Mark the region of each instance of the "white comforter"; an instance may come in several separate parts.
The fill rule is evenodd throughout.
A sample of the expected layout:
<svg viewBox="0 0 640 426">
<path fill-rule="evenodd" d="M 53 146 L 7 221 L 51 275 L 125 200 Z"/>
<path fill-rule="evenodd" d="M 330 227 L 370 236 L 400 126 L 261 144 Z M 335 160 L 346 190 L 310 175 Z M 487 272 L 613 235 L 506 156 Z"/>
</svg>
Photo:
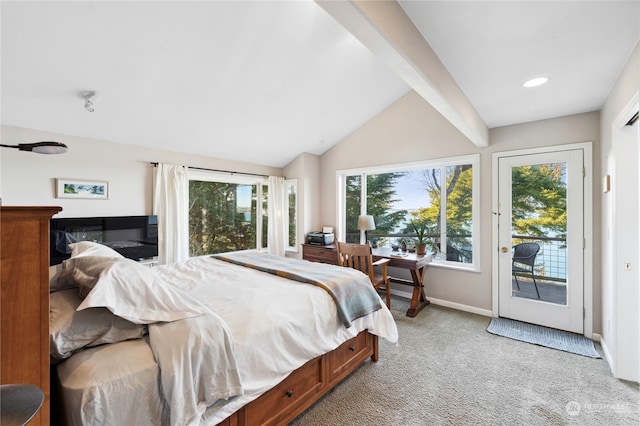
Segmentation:
<svg viewBox="0 0 640 426">
<path fill-rule="evenodd" d="M 291 372 L 310 360 L 333 349 L 365 329 L 395 344 L 398 339 L 397 329 L 391 314 L 383 303 L 380 310 L 354 321 L 353 326 L 346 328 L 340 323 L 334 301 L 323 289 L 218 260 L 206 256 L 190 259 L 181 263 L 156 267 L 155 271 L 166 281 L 181 289 L 206 306 L 223 320 L 230 333 L 238 371 L 243 390 L 242 395 L 225 400 L 223 395 L 211 395 L 204 399 L 194 398 L 198 414 L 206 408 L 203 415 L 190 419 L 203 425 L 215 425 L 280 382 Z M 117 392 L 107 397 L 100 394 L 105 388 L 114 389 L 118 386 L 102 377 L 101 383 L 94 383 L 87 377 L 86 389 L 78 390 L 79 370 L 87 368 L 85 364 L 90 357 L 80 356 L 82 352 L 73 356 L 57 368 L 64 389 L 66 380 L 75 379 L 73 392 L 82 393 L 80 405 L 72 408 L 73 412 L 81 412 L 82 424 L 91 424 L 95 413 L 109 413 L 109 418 L 101 420 L 101 424 L 121 425 L 130 423 L 131 417 L 121 410 L 121 404 L 131 397 Z M 163 376 L 162 388 L 168 400 L 174 400 L 168 408 L 165 403 L 162 424 L 187 424 L 190 420 L 174 413 L 178 422 L 169 419 L 169 413 L 185 409 L 175 402 L 180 390 L 176 388 L 168 389 Z M 157 424 L 157 405 L 155 402 L 148 407 L 148 424 Z M 193 352 L 206 356 L 198 339 L 185 338 L 193 347 Z M 123 352 L 121 360 L 111 358 L 114 365 L 126 369 L 127 354 Z M 173 350 L 165 348 L 167 359 L 180 355 Z M 160 328 L 150 334 L 150 340 L 167 338 L 157 334 Z M 144 390 L 157 385 L 157 378 L 155 383 L 139 384 Z M 190 380 L 185 367 L 182 382 Z M 137 416 L 147 408 L 139 405 Z M 217 396 L 222 396 L 215 404 L 210 405 Z M 144 369 L 148 372 L 154 366 L 146 365 Z M 195 322 L 201 327 L 203 319 Z M 177 322 L 172 327 L 181 327 Z M 154 394 L 163 393 L 154 389 Z"/>
<path fill-rule="evenodd" d="M 206 305 L 223 318 L 231 330 L 234 339 L 236 359 L 245 393 L 219 409 L 206 412 L 204 424 L 216 424 L 284 379 L 289 373 L 315 357 L 332 350 L 365 329 L 394 343 L 398 340 L 396 324 L 386 306 L 372 314 L 354 321 L 354 326 L 346 329 L 340 322 L 335 304 L 327 292 L 320 288 L 221 261 L 205 256 L 158 268 L 164 278 Z"/>
<path fill-rule="evenodd" d="M 196 317 L 149 325 L 149 342 L 160 370 L 162 393 L 170 408 L 166 416 L 170 417 L 170 426 L 199 425 L 202 416 L 207 408 L 228 399 L 242 394 L 242 385 L 233 350 L 233 340 L 226 324 L 217 314 L 210 312 Z"/>
</svg>

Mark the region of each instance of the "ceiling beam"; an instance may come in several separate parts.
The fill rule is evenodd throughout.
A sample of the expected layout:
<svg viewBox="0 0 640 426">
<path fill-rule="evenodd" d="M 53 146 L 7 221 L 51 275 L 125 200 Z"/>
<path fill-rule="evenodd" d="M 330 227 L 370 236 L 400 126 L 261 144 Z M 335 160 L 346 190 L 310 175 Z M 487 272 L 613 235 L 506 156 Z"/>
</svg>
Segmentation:
<svg viewBox="0 0 640 426">
<path fill-rule="evenodd" d="M 394 1 L 372 1 L 352 0 L 348 1 L 316 0 L 316 3 L 332 16 L 377 56 L 387 64 L 393 71 L 437 110 L 474 144 L 480 148 L 489 146 L 488 127 L 429 45 L 398 3 Z"/>
</svg>

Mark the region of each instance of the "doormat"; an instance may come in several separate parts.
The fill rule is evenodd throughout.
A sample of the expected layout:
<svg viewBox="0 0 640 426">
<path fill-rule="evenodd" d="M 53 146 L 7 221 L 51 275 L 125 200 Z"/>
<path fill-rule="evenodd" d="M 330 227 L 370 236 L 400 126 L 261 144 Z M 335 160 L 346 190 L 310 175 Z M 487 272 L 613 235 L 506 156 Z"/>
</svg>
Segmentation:
<svg viewBox="0 0 640 426">
<path fill-rule="evenodd" d="M 583 336 L 567 332 L 504 318 L 492 318 L 487 331 L 493 334 L 521 341 L 551 348 L 593 358 L 601 358 L 594 346 L 593 341 Z"/>
</svg>

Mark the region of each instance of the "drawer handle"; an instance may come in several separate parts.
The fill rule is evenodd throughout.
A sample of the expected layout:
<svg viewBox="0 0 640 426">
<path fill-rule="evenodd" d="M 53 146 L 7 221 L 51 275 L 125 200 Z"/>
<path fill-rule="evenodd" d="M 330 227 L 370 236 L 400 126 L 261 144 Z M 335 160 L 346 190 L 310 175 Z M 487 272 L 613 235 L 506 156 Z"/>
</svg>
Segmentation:
<svg viewBox="0 0 640 426">
<path fill-rule="evenodd" d="M 285 393 L 288 398 L 291 398 L 293 394 L 293 391 L 291 390 L 287 390 Z"/>
<path fill-rule="evenodd" d="M 349 349 L 352 353 L 353 352 L 355 351 L 355 347 L 354 346 L 350 346 Z"/>
</svg>

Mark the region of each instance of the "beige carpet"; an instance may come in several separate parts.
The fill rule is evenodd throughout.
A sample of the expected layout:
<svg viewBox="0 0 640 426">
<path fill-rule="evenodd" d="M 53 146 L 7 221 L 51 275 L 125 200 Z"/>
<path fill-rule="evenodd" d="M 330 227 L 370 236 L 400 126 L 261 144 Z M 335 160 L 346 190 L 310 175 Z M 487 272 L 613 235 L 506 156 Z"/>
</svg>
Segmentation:
<svg viewBox="0 0 640 426">
<path fill-rule="evenodd" d="M 342 383 L 292 423 L 296 426 L 319 425 L 542 425 L 640 425 L 638 384 L 613 379 L 606 361 L 586 357 L 493 335 L 486 331 L 490 318 L 431 305 L 414 318 L 405 317 L 406 300 L 393 298 L 392 311 L 398 324 L 400 341 L 397 347 L 381 339 L 379 363 L 367 362 Z M 595 348 L 601 353 L 600 345 Z"/>
</svg>

